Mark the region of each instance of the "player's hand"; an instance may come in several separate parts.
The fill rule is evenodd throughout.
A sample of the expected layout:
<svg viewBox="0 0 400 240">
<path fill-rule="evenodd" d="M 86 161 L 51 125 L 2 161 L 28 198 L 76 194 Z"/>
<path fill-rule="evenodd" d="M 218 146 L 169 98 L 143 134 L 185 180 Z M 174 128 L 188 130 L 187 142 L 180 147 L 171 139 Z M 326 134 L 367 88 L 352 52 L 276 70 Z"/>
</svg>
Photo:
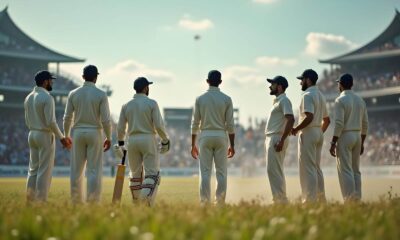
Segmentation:
<svg viewBox="0 0 400 240">
<path fill-rule="evenodd" d="M 274 145 L 274 147 L 276 151 L 277 152 L 278 152 L 282 151 L 284 143 L 284 141 L 280 140 Z"/>
<path fill-rule="evenodd" d="M 65 137 L 61 139 L 60 140 L 60 141 L 65 149 L 70 150 L 72 146 L 72 141 L 69 137 Z"/>
<path fill-rule="evenodd" d="M 161 144 L 160 153 L 163 154 L 167 153 L 170 149 L 170 141 L 168 140 L 164 141 L 161 141 Z"/>
<path fill-rule="evenodd" d="M 192 145 L 191 154 L 194 159 L 197 159 L 199 154 L 197 146 L 194 145 L 193 147 Z"/>
<path fill-rule="evenodd" d="M 114 144 L 112 150 L 114 154 L 118 159 L 122 159 L 123 155 L 124 155 L 123 152 L 127 150 L 126 149 L 125 146 L 119 146 L 119 144 Z"/>
<path fill-rule="evenodd" d="M 107 138 L 104 142 L 103 147 L 103 151 L 105 152 L 110 149 L 111 145 L 111 141 L 108 139 Z"/>
<path fill-rule="evenodd" d="M 291 133 L 291 135 L 296 136 L 298 132 L 299 131 L 295 128 L 292 128 Z"/>
<path fill-rule="evenodd" d="M 364 145 L 361 145 L 361 148 L 360 155 L 362 155 L 364 151 Z"/>
<path fill-rule="evenodd" d="M 230 146 L 228 149 L 228 156 L 227 154 L 228 158 L 232 158 L 235 154 L 235 150 L 233 146 Z"/>
<path fill-rule="evenodd" d="M 336 157 L 336 144 L 331 144 L 330 151 L 329 149 L 331 156 Z"/>
</svg>

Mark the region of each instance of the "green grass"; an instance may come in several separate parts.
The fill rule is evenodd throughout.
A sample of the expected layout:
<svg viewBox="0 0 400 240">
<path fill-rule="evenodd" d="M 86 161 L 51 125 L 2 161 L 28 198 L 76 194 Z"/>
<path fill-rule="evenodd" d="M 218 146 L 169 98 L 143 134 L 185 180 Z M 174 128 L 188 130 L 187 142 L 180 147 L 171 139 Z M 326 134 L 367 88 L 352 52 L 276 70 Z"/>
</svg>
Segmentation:
<svg viewBox="0 0 400 240">
<path fill-rule="evenodd" d="M 103 188 L 103 199 L 102 204 L 74 206 L 69 202 L 69 180 L 56 178 L 53 180 L 48 203 L 29 207 L 25 207 L 25 179 L 0 179 L 0 239 L 256 239 L 386 239 L 400 239 L 400 199 L 396 197 L 398 180 L 382 180 L 366 181 L 365 187 L 376 187 L 375 192 L 382 193 L 379 198 L 358 204 L 343 204 L 333 199 L 327 204 L 303 205 L 293 199 L 291 204 L 283 206 L 268 204 L 269 200 L 265 199 L 269 192 L 264 178 L 246 179 L 230 179 L 227 199 L 229 203 L 226 207 L 211 207 L 203 208 L 198 205 L 198 178 L 163 178 L 155 207 L 135 206 L 130 201 L 129 191 L 125 188 L 121 207 L 116 207 L 110 204 L 112 193 L 113 179 L 105 178 Z M 288 179 L 288 191 L 298 192 L 296 180 Z M 327 186 L 336 192 L 337 186 L 330 185 L 329 178 Z M 396 187 L 387 194 L 390 184 Z M 245 203 L 239 199 L 246 199 Z"/>
</svg>

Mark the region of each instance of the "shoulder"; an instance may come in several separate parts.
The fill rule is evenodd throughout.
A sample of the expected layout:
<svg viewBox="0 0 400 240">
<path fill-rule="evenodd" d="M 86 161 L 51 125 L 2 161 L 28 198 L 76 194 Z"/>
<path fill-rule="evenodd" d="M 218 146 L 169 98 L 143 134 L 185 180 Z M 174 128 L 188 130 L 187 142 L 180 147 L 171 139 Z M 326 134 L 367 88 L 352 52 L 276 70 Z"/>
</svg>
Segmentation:
<svg viewBox="0 0 400 240">
<path fill-rule="evenodd" d="M 224 93 L 224 92 L 221 91 L 219 92 L 223 99 L 224 98 L 226 101 L 231 102 L 232 101 L 231 97 Z"/>
</svg>

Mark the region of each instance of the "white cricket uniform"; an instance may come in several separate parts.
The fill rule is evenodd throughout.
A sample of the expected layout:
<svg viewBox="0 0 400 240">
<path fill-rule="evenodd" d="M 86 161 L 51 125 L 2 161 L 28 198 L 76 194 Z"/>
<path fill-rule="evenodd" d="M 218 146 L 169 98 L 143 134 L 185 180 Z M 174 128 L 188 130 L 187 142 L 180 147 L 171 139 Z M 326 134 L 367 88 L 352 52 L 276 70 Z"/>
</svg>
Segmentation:
<svg viewBox="0 0 400 240">
<path fill-rule="evenodd" d="M 265 146 L 267 161 L 267 168 L 268 176 L 273 197 L 273 201 L 277 203 L 283 203 L 288 202 L 286 192 L 286 184 L 283 169 L 283 163 L 287 147 L 288 147 L 288 139 L 285 140 L 282 150 L 280 152 L 276 152 L 275 145 L 279 142 L 284 131 L 285 125 L 286 120 L 285 115 L 293 115 L 292 107 L 291 103 L 284 92 L 274 99 L 273 103 L 273 107 L 270 112 L 268 122 L 266 126 L 265 132 L 266 136 Z"/>
<path fill-rule="evenodd" d="M 33 200 L 46 201 L 47 198 L 52 176 L 52 170 L 54 166 L 55 150 L 55 142 L 54 135 L 59 139 L 64 137 L 59 128 L 56 122 L 55 113 L 55 105 L 54 100 L 47 90 L 41 87 L 35 87 L 31 93 L 25 98 L 24 106 L 25 112 L 25 122 L 30 131 L 29 134 L 28 139 L 30 150 L 30 157 L 27 184 L 27 200 Z"/>
<path fill-rule="evenodd" d="M 100 199 L 101 190 L 103 150 L 103 136 L 102 131 L 103 129 L 107 139 L 111 140 L 111 123 L 108 99 L 106 93 L 96 87 L 93 82 L 85 81 L 83 85 L 73 90 L 69 93 L 64 116 L 64 126 L 65 136 L 70 136 L 70 130 L 73 123 L 73 136 L 72 155 L 71 166 L 71 195 L 73 202 L 82 202 L 84 199 L 82 189 L 83 172 L 86 164 L 87 188 L 87 200 L 98 202 Z"/>
<path fill-rule="evenodd" d="M 210 86 L 207 92 L 197 98 L 195 103 L 193 119 L 191 129 L 192 134 L 196 136 L 200 130 L 199 143 L 199 152 L 200 166 L 199 168 L 201 177 L 200 190 L 200 202 L 210 202 L 211 187 L 210 185 L 213 159 L 215 165 L 217 182 L 216 197 L 217 203 L 224 203 L 226 195 L 227 183 L 227 156 L 229 143 L 227 133 L 234 134 L 233 104 L 231 98 L 225 94 L 217 87 Z"/>
<path fill-rule="evenodd" d="M 168 139 L 163 120 L 157 103 L 155 100 L 148 98 L 146 94 L 139 93 L 134 95 L 133 99 L 122 106 L 117 127 L 119 141 L 124 141 L 127 131 L 128 139 L 127 147 L 130 171 L 130 185 L 133 199 L 146 199 L 153 205 L 158 186 L 160 182 L 160 167 L 158 147 L 156 139 L 156 132 L 164 142 Z M 143 182 L 143 167 L 145 178 Z"/>
<path fill-rule="evenodd" d="M 313 113 L 313 120 L 308 126 L 301 130 L 298 140 L 298 154 L 299 162 L 300 180 L 303 198 L 307 201 L 314 201 L 318 199 L 325 199 L 324 179 L 322 171 L 320 166 L 323 141 L 323 133 L 321 127 L 323 118 L 328 117 L 325 98 L 315 85 L 306 89 L 301 98 L 299 122 L 302 122 L 306 117 L 306 112 Z"/>
<path fill-rule="evenodd" d="M 342 195 L 345 200 L 354 199 L 361 200 L 361 181 L 360 162 L 361 140 L 361 135 L 366 135 L 368 130 L 368 119 L 366 107 L 364 100 L 358 96 L 351 90 L 344 90 L 335 101 L 335 121 L 334 136 L 338 137 L 336 150 L 337 156 L 337 168 Z"/>
</svg>

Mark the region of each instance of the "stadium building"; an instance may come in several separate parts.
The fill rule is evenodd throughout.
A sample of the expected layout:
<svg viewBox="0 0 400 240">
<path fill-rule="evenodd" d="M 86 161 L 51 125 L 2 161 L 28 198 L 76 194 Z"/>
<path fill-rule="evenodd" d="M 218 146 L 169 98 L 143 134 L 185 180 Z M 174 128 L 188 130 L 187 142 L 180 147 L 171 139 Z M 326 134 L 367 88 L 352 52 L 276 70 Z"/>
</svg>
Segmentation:
<svg viewBox="0 0 400 240">
<path fill-rule="evenodd" d="M 54 70 L 50 70 L 57 78 L 54 83 L 52 94 L 54 98 L 56 106 L 56 115 L 60 124 L 69 91 L 81 85 L 82 81 L 73 78 L 65 74 L 61 74 L 59 67 L 61 63 L 71 63 L 82 62 L 85 60 L 65 55 L 52 50 L 42 45 L 23 32 L 13 21 L 10 16 L 7 7 L 0 12 L 0 113 L 0 165 L 27 165 L 29 161 L 29 148 L 27 142 L 28 130 L 25 125 L 23 104 L 25 98 L 32 90 L 35 85 L 34 76 L 37 71 L 45 69 L 49 70 L 50 64 L 57 66 Z M 56 153 L 56 165 L 69 165 L 69 158 L 67 153 L 58 146 Z M 111 91 L 106 89 L 107 93 L 110 95 Z"/>
<path fill-rule="evenodd" d="M 335 80 L 343 73 L 349 73 L 353 75 L 354 79 L 354 83 L 353 90 L 366 101 L 370 125 L 369 138 L 368 143 L 374 149 L 369 149 L 366 156 L 372 159 L 372 164 L 387 164 L 391 165 L 396 164 L 400 164 L 399 124 L 400 110 L 400 14 L 397 10 L 394 18 L 387 28 L 378 36 L 370 42 L 359 48 L 346 54 L 328 59 L 318 61 L 322 63 L 330 64 L 330 70 L 325 70 L 319 84 L 321 91 L 325 93 L 331 113 L 334 105 L 334 100 L 339 94 L 338 86 Z"/>
</svg>

